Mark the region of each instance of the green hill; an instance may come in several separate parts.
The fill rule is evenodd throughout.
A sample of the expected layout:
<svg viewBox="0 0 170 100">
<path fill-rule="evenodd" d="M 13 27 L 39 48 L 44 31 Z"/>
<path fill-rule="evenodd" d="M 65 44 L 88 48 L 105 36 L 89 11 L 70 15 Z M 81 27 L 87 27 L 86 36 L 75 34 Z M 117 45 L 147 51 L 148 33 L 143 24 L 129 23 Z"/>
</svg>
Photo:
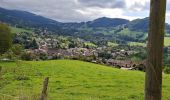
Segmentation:
<svg viewBox="0 0 170 100">
<path fill-rule="evenodd" d="M 14 100 L 14 97 L 24 98 L 24 100 L 34 100 L 38 97 L 41 92 L 42 84 L 44 77 L 48 76 L 50 77 L 48 91 L 48 96 L 50 100 L 144 100 L 144 73 L 137 71 L 129 71 L 121 70 L 100 65 L 80 61 L 70 60 L 55 60 L 53 61 L 38 61 L 24 62 L 22 61 L 14 63 L 15 62 L 0 62 L 0 66 L 2 66 L 2 69 L 0 77 L 0 100 Z M 170 75 L 164 75 L 163 80 L 163 100 L 170 100 Z"/>
<path fill-rule="evenodd" d="M 29 27 L 33 28 L 38 27 L 47 27 L 48 25 L 48 29 L 50 27 L 57 27 L 57 24 L 60 23 L 51 19 L 46 18 L 35 14 L 24 11 L 15 10 L 5 9 L 0 7 L 0 20 L 1 22 L 10 23 L 11 25 L 15 25 L 25 27 Z"/>
</svg>

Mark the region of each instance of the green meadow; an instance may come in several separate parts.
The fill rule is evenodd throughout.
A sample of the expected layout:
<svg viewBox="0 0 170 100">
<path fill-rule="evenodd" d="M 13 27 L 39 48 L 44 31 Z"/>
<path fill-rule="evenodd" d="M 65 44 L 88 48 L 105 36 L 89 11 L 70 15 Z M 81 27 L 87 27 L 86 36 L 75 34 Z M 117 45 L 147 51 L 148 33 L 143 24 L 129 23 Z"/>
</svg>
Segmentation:
<svg viewBox="0 0 170 100">
<path fill-rule="evenodd" d="M 170 37 L 165 37 L 164 40 L 164 46 L 170 46 Z"/>
<path fill-rule="evenodd" d="M 128 45 L 131 46 L 139 46 L 146 47 L 146 44 L 145 43 L 135 42 L 129 42 Z"/>
<path fill-rule="evenodd" d="M 86 41 L 85 46 L 96 47 L 98 47 L 94 44 L 89 42 L 87 42 Z"/>
<path fill-rule="evenodd" d="M 12 33 L 18 33 L 25 32 L 32 33 L 32 31 L 31 30 L 27 30 L 22 28 L 10 27 Z"/>
<path fill-rule="evenodd" d="M 48 100 L 144 100 L 144 72 L 136 71 L 130 71 L 117 69 L 106 66 L 90 63 L 80 61 L 72 60 L 52 60 L 50 61 L 28 61 L 6 62 L 0 62 L 0 66 L 2 66 L 0 77 L 0 100 L 34 100 L 38 99 L 42 89 L 43 81 L 45 77 L 49 77 L 48 96 Z M 163 100 L 170 100 L 170 75 L 163 75 Z"/>
<path fill-rule="evenodd" d="M 129 42 L 128 45 L 131 46 L 141 46 L 146 47 L 146 44 L 145 43 L 135 42 Z M 164 46 L 166 47 L 170 46 L 170 37 L 165 37 L 164 40 Z"/>
</svg>

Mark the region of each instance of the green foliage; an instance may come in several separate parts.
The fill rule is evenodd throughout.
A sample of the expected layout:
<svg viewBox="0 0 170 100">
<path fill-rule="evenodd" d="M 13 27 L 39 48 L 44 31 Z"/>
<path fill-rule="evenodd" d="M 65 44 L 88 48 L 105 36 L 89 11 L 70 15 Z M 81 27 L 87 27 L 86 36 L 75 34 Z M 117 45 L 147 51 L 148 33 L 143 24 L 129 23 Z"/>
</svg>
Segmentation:
<svg viewBox="0 0 170 100">
<path fill-rule="evenodd" d="M 26 49 L 28 49 L 32 47 L 32 46 L 36 48 L 37 48 L 37 45 L 35 40 L 33 39 L 35 38 L 34 35 L 36 34 L 24 32 L 20 34 L 14 34 L 13 43 L 16 44 L 22 44 L 22 46 Z"/>
<path fill-rule="evenodd" d="M 145 37 L 146 33 L 144 32 L 131 31 L 130 29 L 126 28 L 124 28 L 124 29 L 117 33 L 118 34 L 118 38 L 119 38 L 127 42 L 128 41 L 138 41 L 138 42 L 142 41 L 142 42 L 146 40 L 146 35 Z"/>
<path fill-rule="evenodd" d="M 141 46 L 146 47 L 146 43 L 136 42 L 128 42 L 128 45 L 131 46 Z M 165 37 L 164 40 L 164 46 L 166 47 L 170 46 L 170 37 Z"/>
<path fill-rule="evenodd" d="M 95 20 L 90 23 L 86 23 L 89 25 L 87 26 L 94 27 L 114 27 L 124 24 L 126 24 L 130 21 L 123 19 L 115 18 L 115 19 L 103 17 L 101 18 L 99 18 Z"/>
<path fill-rule="evenodd" d="M 143 32 L 147 32 L 148 30 L 149 22 L 149 18 L 147 17 L 148 18 L 141 19 L 137 19 L 132 21 L 128 24 L 128 28 L 133 31 Z"/>
<path fill-rule="evenodd" d="M 167 66 L 163 69 L 164 73 L 169 74 L 170 74 L 170 67 L 167 67 Z"/>
<path fill-rule="evenodd" d="M 12 49 L 11 47 L 12 52 L 16 55 L 21 55 L 23 50 L 24 50 L 22 46 L 23 45 L 17 44 L 13 44 Z"/>
<path fill-rule="evenodd" d="M 12 36 L 10 30 L 10 28 L 5 24 L 0 24 L 0 54 L 3 54 L 4 53 L 11 47 L 12 43 Z"/>
<path fill-rule="evenodd" d="M 146 48 L 141 47 L 139 46 L 135 46 L 137 47 L 133 47 L 133 49 L 135 52 L 135 53 L 127 57 L 130 59 L 136 61 L 141 61 L 146 59 L 147 57 L 147 53 Z"/>
<path fill-rule="evenodd" d="M 109 59 L 113 57 L 110 53 L 104 52 L 102 52 L 98 54 L 98 56 L 106 59 Z"/>
<path fill-rule="evenodd" d="M 48 58 L 47 54 L 45 53 L 40 53 L 39 56 L 40 59 L 43 60 L 47 60 Z"/>
<path fill-rule="evenodd" d="M 11 49 L 9 50 L 3 54 L 2 53 L 1 59 L 14 60 L 19 59 L 17 57 Z"/>
<path fill-rule="evenodd" d="M 23 45 L 17 44 L 13 44 L 12 46 L 8 51 L 3 54 L 2 55 L 0 59 L 4 59 L 13 60 L 17 60 L 21 59 L 21 56 L 24 51 L 23 47 L 21 46 Z"/>
<path fill-rule="evenodd" d="M 34 38 L 30 44 L 30 48 L 34 49 L 38 49 L 38 45 L 35 39 Z"/>
<path fill-rule="evenodd" d="M 42 84 L 44 77 L 49 76 L 48 99 L 52 100 L 56 98 L 60 100 L 89 100 L 144 100 L 144 73 L 137 71 L 127 71 L 108 67 L 100 65 L 84 62 L 72 60 L 57 60 L 55 61 L 39 61 L 33 62 L 35 61 L 24 62 L 22 61 L 18 63 L 10 62 L 0 62 L 0 66 L 2 66 L 2 78 L 0 82 L 0 99 L 5 100 L 8 96 L 1 95 L 4 94 L 14 96 L 10 100 L 16 97 L 25 97 L 25 100 L 37 100 L 37 98 L 41 92 L 42 88 Z M 169 100 L 170 96 L 169 97 L 170 87 L 170 76 L 165 74 L 163 77 L 163 100 Z"/>
<path fill-rule="evenodd" d="M 36 55 L 31 52 L 24 52 L 23 54 L 22 52 L 21 58 L 22 60 L 26 60 L 30 61 L 36 59 Z"/>
</svg>

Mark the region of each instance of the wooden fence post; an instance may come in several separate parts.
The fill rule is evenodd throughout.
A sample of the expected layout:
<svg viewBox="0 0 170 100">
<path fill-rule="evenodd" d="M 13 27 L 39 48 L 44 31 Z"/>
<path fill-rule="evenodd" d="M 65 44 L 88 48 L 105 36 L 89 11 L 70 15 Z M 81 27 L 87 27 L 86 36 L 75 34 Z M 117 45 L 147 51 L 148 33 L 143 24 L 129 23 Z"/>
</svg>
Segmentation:
<svg viewBox="0 0 170 100">
<path fill-rule="evenodd" d="M 165 22 L 166 4 L 166 0 L 151 0 L 150 17 L 149 26 L 148 43 L 147 48 L 148 46 L 148 55 L 146 64 L 147 66 L 146 65 L 145 89 L 145 100 L 161 100 L 162 98 L 162 59 L 163 55 L 164 37 Z"/>
<path fill-rule="evenodd" d="M 46 100 L 47 96 L 47 91 L 48 85 L 49 77 L 46 77 L 43 83 L 43 87 L 42 92 L 40 96 L 40 100 Z"/>
</svg>

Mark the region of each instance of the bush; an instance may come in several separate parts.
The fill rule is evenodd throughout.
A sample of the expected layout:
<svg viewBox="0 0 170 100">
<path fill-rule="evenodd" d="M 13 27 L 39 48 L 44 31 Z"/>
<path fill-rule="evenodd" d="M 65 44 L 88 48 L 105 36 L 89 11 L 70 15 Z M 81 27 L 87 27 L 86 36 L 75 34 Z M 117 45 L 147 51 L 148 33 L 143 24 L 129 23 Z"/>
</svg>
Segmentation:
<svg viewBox="0 0 170 100">
<path fill-rule="evenodd" d="M 21 55 L 21 59 L 24 60 L 28 60 L 28 61 L 36 59 L 36 55 L 30 52 L 25 52 Z"/>
<path fill-rule="evenodd" d="M 10 46 L 11 48 L 12 42 L 12 36 L 10 28 L 5 24 L 1 24 L 0 22 L 0 54 L 2 54 L 9 50 Z"/>
<path fill-rule="evenodd" d="M 14 54 L 17 55 L 21 55 L 21 54 L 23 50 L 23 49 L 22 45 L 18 44 L 14 44 L 11 49 Z"/>
<path fill-rule="evenodd" d="M 163 69 L 164 73 L 169 74 L 170 74 L 170 67 L 166 67 Z"/>
<path fill-rule="evenodd" d="M 18 56 L 14 54 L 14 53 L 11 49 L 9 50 L 3 54 L 0 58 L 0 59 L 4 60 L 3 59 L 6 61 L 11 61 L 15 60 L 19 58 Z"/>
<path fill-rule="evenodd" d="M 48 59 L 48 55 L 45 53 L 40 53 L 39 55 L 39 59 L 43 60 L 47 60 Z"/>
</svg>

